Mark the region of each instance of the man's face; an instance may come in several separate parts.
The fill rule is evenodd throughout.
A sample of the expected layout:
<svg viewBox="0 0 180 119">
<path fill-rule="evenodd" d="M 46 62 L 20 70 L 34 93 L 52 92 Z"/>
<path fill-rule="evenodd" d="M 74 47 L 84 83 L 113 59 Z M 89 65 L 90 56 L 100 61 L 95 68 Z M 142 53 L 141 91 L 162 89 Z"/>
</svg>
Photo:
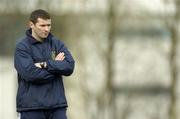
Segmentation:
<svg viewBox="0 0 180 119">
<path fill-rule="evenodd" d="M 30 21 L 30 26 L 32 30 L 32 36 L 36 38 L 37 40 L 41 40 L 45 38 L 47 38 L 48 35 L 51 29 L 51 19 L 45 19 L 47 20 L 40 18 L 38 18 L 36 23 L 35 24 L 31 22 Z"/>
</svg>

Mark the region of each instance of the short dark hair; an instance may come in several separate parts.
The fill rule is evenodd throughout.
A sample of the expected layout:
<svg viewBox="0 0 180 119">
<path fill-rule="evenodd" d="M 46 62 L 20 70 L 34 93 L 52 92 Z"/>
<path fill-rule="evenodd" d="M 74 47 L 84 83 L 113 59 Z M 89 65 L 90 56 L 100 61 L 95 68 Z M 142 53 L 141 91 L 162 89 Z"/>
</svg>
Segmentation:
<svg viewBox="0 0 180 119">
<path fill-rule="evenodd" d="M 44 19 L 47 20 L 45 19 L 50 19 L 50 17 L 49 13 L 44 10 L 40 9 L 36 9 L 38 10 L 33 11 L 30 16 L 29 20 L 35 24 L 37 23 L 37 19 L 40 18 Z"/>
</svg>

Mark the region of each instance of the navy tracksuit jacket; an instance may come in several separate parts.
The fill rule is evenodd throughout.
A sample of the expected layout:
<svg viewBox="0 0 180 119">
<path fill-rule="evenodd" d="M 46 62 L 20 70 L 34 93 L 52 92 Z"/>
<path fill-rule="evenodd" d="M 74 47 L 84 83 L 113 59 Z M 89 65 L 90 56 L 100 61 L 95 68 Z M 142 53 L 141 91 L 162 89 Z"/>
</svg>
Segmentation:
<svg viewBox="0 0 180 119">
<path fill-rule="evenodd" d="M 31 29 L 26 30 L 26 37 L 21 40 L 17 45 L 15 50 L 14 63 L 16 69 L 18 74 L 18 90 L 16 99 L 17 105 L 17 110 L 18 112 L 38 109 L 52 109 L 60 107 L 67 107 L 67 103 L 65 95 L 62 76 L 68 76 L 72 74 L 74 69 L 74 62 L 73 58 L 67 48 L 62 41 L 58 40 L 51 34 L 49 34 L 47 38 L 42 42 L 39 42 L 32 37 L 31 34 Z M 65 59 L 62 61 L 55 61 L 54 59 L 56 55 L 61 52 L 65 52 Z M 44 62 L 44 60 L 47 64 L 47 68 L 46 69 L 42 69 L 38 68 L 33 64 L 35 63 Z"/>
</svg>

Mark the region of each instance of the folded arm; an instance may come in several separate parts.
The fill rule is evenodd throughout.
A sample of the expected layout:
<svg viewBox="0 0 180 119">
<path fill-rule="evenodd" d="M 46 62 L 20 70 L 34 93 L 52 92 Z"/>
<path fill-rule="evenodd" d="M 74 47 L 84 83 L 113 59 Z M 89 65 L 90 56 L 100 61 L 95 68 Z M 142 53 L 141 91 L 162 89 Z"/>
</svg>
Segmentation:
<svg viewBox="0 0 180 119">
<path fill-rule="evenodd" d="M 74 69 L 74 60 L 72 56 L 68 50 L 63 43 L 60 50 L 59 48 L 60 53 L 59 51 L 59 53 L 55 58 L 55 60 L 48 60 L 46 63 L 47 67 L 47 71 L 55 74 L 60 75 L 68 76 L 72 74 Z"/>
<path fill-rule="evenodd" d="M 15 51 L 15 56 L 14 61 L 15 59 L 14 63 L 16 64 L 14 64 L 17 71 L 20 77 L 24 79 L 26 81 L 34 83 L 46 83 L 51 82 L 54 78 L 55 80 L 55 76 L 49 72 L 44 69 L 40 68 L 35 65 L 31 56 L 26 50 L 27 49 L 23 46 L 19 47 L 17 47 Z"/>
</svg>

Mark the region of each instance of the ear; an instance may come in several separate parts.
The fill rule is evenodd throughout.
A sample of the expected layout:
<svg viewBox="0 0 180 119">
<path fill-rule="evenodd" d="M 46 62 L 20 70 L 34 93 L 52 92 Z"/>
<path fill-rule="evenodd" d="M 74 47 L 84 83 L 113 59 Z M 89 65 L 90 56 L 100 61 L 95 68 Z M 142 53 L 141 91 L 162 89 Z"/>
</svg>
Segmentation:
<svg viewBox="0 0 180 119">
<path fill-rule="evenodd" d="M 29 22 L 29 27 L 32 28 L 34 27 L 34 23 L 30 21 Z"/>
</svg>

